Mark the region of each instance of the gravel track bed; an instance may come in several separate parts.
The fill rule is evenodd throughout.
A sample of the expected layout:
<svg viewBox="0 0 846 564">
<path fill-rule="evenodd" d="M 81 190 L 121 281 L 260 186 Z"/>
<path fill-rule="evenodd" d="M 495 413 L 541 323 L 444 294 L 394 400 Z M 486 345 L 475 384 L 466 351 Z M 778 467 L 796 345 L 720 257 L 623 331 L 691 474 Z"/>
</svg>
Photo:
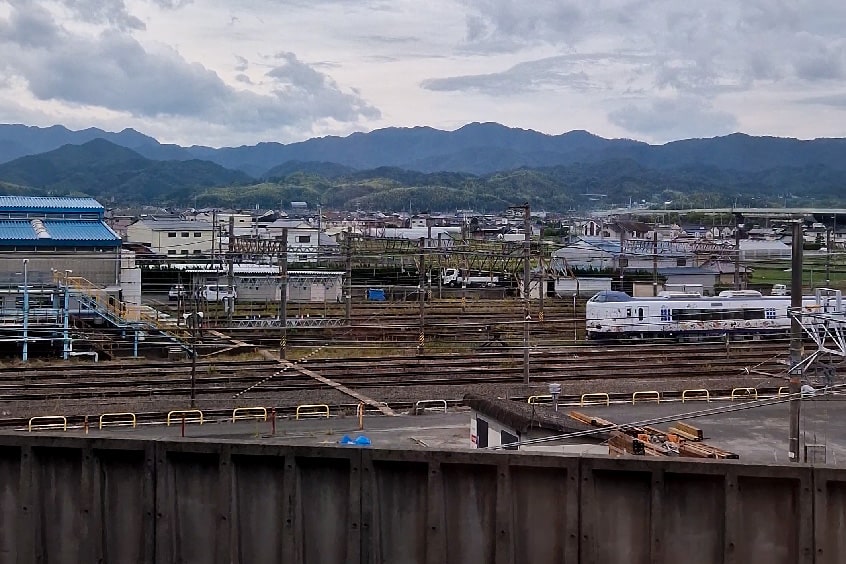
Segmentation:
<svg viewBox="0 0 846 564">
<path fill-rule="evenodd" d="M 138 413 L 159 412 L 189 408 L 189 397 L 182 398 L 134 398 L 128 401 L 112 399 L 100 400 L 82 399 L 78 400 L 23 402 L 4 402 L 0 407 L 0 418 L 26 418 L 38 415 L 61 414 L 68 416 L 92 415 L 92 425 L 100 413 L 128 411 Z M 664 392 L 677 392 L 685 389 L 702 388 L 713 390 L 723 390 L 737 387 L 776 388 L 787 384 L 782 379 L 746 376 L 747 377 L 695 379 L 686 378 L 590 380 L 563 383 L 562 395 L 570 396 L 599 392 L 629 394 L 636 391 L 657 390 Z M 507 398 L 547 394 L 547 383 L 525 385 L 521 383 L 495 384 L 481 383 L 462 386 L 438 385 L 368 388 L 359 391 L 374 400 L 392 403 L 405 403 L 428 399 L 461 400 L 466 393 L 482 393 Z M 334 408 L 354 405 L 357 400 L 336 390 L 327 389 L 266 393 L 258 389 L 235 398 L 230 397 L 209 399 L 200 394 L 197 400 L 198 408 L 212 410 L 227 410 L 235 407 L 256 406 L 291 408 L 303 404 L 326 404 Z"/>
</svg>

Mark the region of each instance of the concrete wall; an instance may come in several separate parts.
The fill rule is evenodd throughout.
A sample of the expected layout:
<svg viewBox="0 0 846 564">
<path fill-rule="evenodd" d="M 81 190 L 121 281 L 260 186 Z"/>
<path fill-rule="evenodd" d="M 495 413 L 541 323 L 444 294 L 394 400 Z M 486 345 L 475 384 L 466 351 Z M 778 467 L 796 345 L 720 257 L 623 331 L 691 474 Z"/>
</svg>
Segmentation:
<svg viewBox="0 0 846 564">
<path fill-rule="evenodd" d="M 31 283 L 44 282 L 52 282 L 52 273 L 53 269 L 63 274 L 65 270 L 72 270 L 72 276 L 80 276 L 99 286 L 114 286 L 119 283 L 120 267 L 120 247 L 113 250 L 100 252 L 81 251 L 40 251 L 36 252 L 24 251 L 0 254 L 0 278 L 14 277 L 19 280 L 23 267 L 22 259 L 27 258 L 29 279 Z"/>
<path fill-rule="evenodd" d="M 846 470 L 840 469 L 654 459 L 583 458 L 488 452 L 293 447 L 199 441 L 153 442 L 17 435 L 0 437 L 0 562 L 241 563 L 287 562 L 322 563 L 627 563 L 842 563 L 846 549 Z"/>
</svg>

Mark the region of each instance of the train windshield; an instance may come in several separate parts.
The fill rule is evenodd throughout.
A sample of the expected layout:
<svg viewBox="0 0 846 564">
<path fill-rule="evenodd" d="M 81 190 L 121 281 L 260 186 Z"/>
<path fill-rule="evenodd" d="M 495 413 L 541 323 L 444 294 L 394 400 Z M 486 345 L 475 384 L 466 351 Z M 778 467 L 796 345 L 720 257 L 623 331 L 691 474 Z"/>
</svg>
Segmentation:
<svg viewBox="0 0 846 564">
<path fill-rule="evenodd" d="M 589 301 L 598 303 L 615 302 L 622 302 L 631 301 L 633 298 L 624 292 L 618 291 L 603 290 L 594 295 Z"/>
</svg>

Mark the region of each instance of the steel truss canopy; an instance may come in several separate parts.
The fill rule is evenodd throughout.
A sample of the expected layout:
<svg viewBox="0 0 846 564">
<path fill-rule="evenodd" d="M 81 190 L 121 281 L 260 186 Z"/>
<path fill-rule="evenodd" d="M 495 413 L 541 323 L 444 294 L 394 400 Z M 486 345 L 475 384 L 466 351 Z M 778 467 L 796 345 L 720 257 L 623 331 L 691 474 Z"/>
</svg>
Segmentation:
<svg viewBox="0 0 846 564">
<path fill-rule="evenodd" d="M 843 308 L 843 300 L 841 291 L 827 288 L 818 288 L 815 293 L 815 303 L 811 305 L 804 305 L 800 308 L 789 308 L 791 318 L 798 320 L 804 333 L 817 344 L 817 350 L 802 359 L 800 363 L 792 367 L 790 372 L 797 371 L 803 372 L 816 362 L 823 355 L 828 355 L 846 358 L 846 313 Z"/>
</svg>

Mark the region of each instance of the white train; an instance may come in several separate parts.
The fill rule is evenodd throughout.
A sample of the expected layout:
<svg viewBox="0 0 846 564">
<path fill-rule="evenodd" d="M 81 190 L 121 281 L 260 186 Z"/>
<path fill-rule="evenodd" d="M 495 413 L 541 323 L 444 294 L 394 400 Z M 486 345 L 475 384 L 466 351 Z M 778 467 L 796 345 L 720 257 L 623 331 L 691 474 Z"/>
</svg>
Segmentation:
<svg viewBox="0 0 846 564">
<path fill-rule="evenodd" d="M 603 291 L 594 295 L 586 304 L 586 330 L 588 339 L 663 338 L 682 340 L 728 335 L 741 337 L 774 334 L 784 335 L 790 331 L 791 319 L 788 312 L 791 302 L 790 296 L 764 296 L 758 291 L 722 291 L 718 296 L 702 296 L 698 294 L 663 292 L 657 297 L 641 298 L 617 291 Z M 840 312 L 840 294 L 821 297 L 818 290 L 818 296 L 803 296 L 803 307 L 809 312 Z"/>
</svg>

